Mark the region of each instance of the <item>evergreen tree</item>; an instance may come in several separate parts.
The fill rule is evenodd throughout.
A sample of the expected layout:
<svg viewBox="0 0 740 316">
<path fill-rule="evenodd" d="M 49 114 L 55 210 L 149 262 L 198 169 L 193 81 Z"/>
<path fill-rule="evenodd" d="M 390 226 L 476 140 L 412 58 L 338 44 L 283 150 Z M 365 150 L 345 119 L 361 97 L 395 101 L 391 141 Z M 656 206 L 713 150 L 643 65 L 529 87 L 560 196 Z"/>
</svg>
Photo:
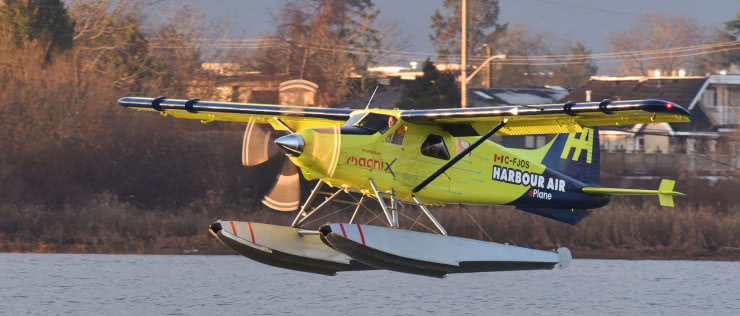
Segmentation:
<svg viewBox="0 0 740 316">
<path fill-rule="evenodd" d="M 74 22 L 70 19 L 66 8 L 61 0 L 6 0 L 2 8 L 2 19 L 3 29 L 9 30 L 19 46 L 28 41 L 36 41 L 45 49 L 45 63 L 51 63 L 53 52 L 73 48 Z"/>
<path fill-rule="evenodd" d="M 584 59 L 584 63 L 576 63 L 564 65 L 555 71 L 555 74 L 553 80 L 553 84 L 555 84 L 571 88 L 576 88 L 586 83 L 590 78 L 592 76 L 596 74 L 598 67 L 589 59 Z M 574 46 L 570 48 L 570 54 L 574 56 L 591 56 L 591 51 L 586 49 L 584 44 L 578 40 Z"/>
<path fill-rule="evenodd" d="M 736 13 L 736 18 L 725 23 L 725 29 L 728 36 L 732 41 L 740 40 L 740 13 Z M 740 51 L 734 50 L 736 51 L 728 51 L 728 59 L 729 63 L 732 63 L 740 65 Z"/>
<path fill-rule="evenodd" d="M 736 40 L 740 37 L 740 13 L 736 13 L 736 18 L 725 23 L 725 28 L 729 34 L 733 36 Z"/>
<path fill-rule="evenodd" d="M 406 100 L 400 102 L 397 106 L 402 109 L 421 109 L 442 108 L 459 107 L 460 103 L 460 92 L 455 80 L 455 76 L 448 72 L 440 72 L 433 63 L 428 58 L 423 65 L 423 76 L 414 80 L 409 86 L 407 91 Z"/>
<path fill-rule="evenodd" d="M 736 65 L 740 65 L 740 51 L 736 50 L 729 50 L 725 51 L 720 51 L 712 54 L 695 56 L 694 61 L 696 73 L 702 75 L 712 73 L 716 73 L 722 70 L 726 70 L 734 64 Z M 740 39 L 740 13 L 738 13 L 735 19 L 724 23 L 724 29 L 719 29 L 713 32 L 710 42 L 720 43 L 736 41 Z"/>
</svg>

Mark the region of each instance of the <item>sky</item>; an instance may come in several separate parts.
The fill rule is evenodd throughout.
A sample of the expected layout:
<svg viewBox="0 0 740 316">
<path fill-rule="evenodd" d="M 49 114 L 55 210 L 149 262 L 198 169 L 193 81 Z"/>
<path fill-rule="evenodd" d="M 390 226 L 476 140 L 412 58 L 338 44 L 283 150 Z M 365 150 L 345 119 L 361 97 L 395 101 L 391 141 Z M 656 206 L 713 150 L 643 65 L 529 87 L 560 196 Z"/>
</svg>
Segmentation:
<svg viewBox="0 0 740 316">
<path fill-rule="evenodd" d="M 501 12 L 499 18 L 500 22 L 526 25 L 530 30 L 547 34 L 556 48 L 559 42 L 582 40 L 593 53 L 606 52 L 606 44 L 612 32 L 625 31 L 637 24 L 646 12 L 661 11 L 670 16 L 679 16 L 688 18 L 709 29 L 721 27 L 723 22 L 733 19 L 740 10 L 740 0 L 708 0 L 704 1 L 688 0 L 500 0 Z M 222 0 L 216 1 L 194 0 L 209 18 L 223 21 L 237 29 L 243 30 L 242 38 L 256 38 L 261 34 L 269 34 L 274 28 L 273 16 L 285 1 L 281 0 Z M 404 36 L 408 41 L 406 51 L 435 53 L 429 37 L 430 17 L 436 9 L 442 8 L 443 0 L 373 0 L 381 11 L 380 20 L 398 23 Z"/>
</svg>

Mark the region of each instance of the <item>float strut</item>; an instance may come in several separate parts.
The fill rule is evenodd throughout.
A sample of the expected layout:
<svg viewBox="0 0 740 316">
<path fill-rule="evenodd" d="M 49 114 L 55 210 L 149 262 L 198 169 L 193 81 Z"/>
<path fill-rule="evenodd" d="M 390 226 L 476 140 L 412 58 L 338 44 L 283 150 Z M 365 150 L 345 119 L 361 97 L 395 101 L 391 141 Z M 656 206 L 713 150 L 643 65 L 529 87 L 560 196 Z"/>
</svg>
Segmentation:
<svg viewBox="0 0 740 316">
<path fill-rule="evenodd" d="M 418 197 L 412 195 L 413 198 L 417 204 L 422 210 L 425 214 L 433 223 L 441 233 L 441 234 L 446 236 L 448 235 L 446 231 L 438 221 L 433 215 L 426 207 Z"/>
<path fill-rule="evenodd" d="M 377 187 L 371 177 L 369 180 L 371 187 L 376 195 L 377 199 L 383 210 L 385 216 L 389 224 L 389 226 L 393 227 L 394 226 L 394 222 L 392 218 L 388 208 L 383 199 L 383 198 L 382 194 L 378 191 Z"/>
<path fill-rule="evenodd" d="M 335 192 L 323 202 L 315 208 L 310 212 L 304 216 L 299 220 L 298 225 L 299 226 L 305 221 L 312 215 L 321 209 L 335 198 L 341 193 L 344 192 L 340 189 Z"/>
<path fill-rule="evenodd" d="M 364 202 L 365 195 L 363 195 L 360 200 L 357 204 L 357 206 L 350 220 L 349 219 L 349 224 L 353 224 L 352 223 L 356 217 L 359 211 L 362 206 L 363 200 Z"/>
<path fill-rule="evenodd" d="M 291 225 L 291 227 L 297 227 L 299 220 L 303 216 L 305 215 L 307 210 L 310 206 L 316 196 L 319 192 L 323 184 L 323 180 L 319 180 L 317 184 L 310 194 L 308 198 L 302 206 L 294 220 Z"/>
<path fill-rule="evenodd" d="M 395 192 L 392 188 L 391 193 L 391 203 L 392 215 L 393 223 L 392 227 L 399 227 L 399 223 L 398 204 L 396 198 Z"/>
</svg>

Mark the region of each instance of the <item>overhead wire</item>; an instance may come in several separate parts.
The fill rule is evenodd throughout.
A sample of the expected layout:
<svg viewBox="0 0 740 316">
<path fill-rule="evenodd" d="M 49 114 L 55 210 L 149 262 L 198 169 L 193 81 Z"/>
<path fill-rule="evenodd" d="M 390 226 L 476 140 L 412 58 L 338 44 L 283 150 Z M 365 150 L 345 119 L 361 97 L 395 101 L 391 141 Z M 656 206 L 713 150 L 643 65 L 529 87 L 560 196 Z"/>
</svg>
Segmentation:
<svg viewBox="0 0 740 316">
<path fill-rule="evenodd" d="M 200 39 L 193 39 L 194 42 L 225 42 L 217 45 L 221 47 L 232 47 L 236 48 L 247 47 L 267 47 L 290 46 L 313 48 L 335 48 L 341 50 L 355 50 L 360 49 L 378 52 L 384 52 L 402 55 L 411 55 L 422 56 L 437 55 L 437 53 L 423 52 L 419 52 L 374 48 L 359 48 L 349 45 L 324 45 L 318 46 L 306 45 L 280 39 L 273 38 L 263 39 L 221 39 L 215 40 L 202 38 Z M 655 49 L 637 50 L 604 53 L 588 54 L 571 54 L 549 55 L 507 55 L 505 59 L 510 60 L 524 59 L 528 60 L 539 59 L 589 58 L 641 55 L 651 55 L 685 50 L 690 51 L 720 47 L 740 45 L 740 40 L 721 42 Z M 479 59 L 488 59 L 490 56 L 481 55 L 469 55 L 470 58 Z M 438 56 L 451 57 L 459 57 L 462 55 L 456 54 L 441 54 Z M 189 44 L 181 47 L 190 47 L 197 46 L 197 44 Z M 159 40 L 152 40 L 149 42 L 156 42 Z M 272 44 L 268 42 L 277 42 Z"/>
<path fill-rule="evenodd" d="M 583 55 L 552 55 L 530 56 L 508 56 L 504 59 L 492 61 L 497 64 L 508 65 L 526 65 L 545 66 L 596 63 L 609 63 L 625 61 L 638 61 L 706 55 L 722 52 L 740 50 L 740 40 L 734 41 L 687 46 L 671 48 L 629 51 Z M 234 40 L 225 39 L 221 40 L 211 40 L 210 48 L 249 48 L 256 49 L 265 48 L 298 47 L 317 50 L 337 52 L 358 55 L 377 55 L 380 51 L 387 54 L 379 54 L 384 58 L 413 59 L 421 54 L 428 56 L 434 54 L 372 48 L 360 48 L 338 45 L 307 45 L 287 42 L 276 39 L 272 39 L 265 42 L 259 42 L 262 40 Z M 162 41 L 153 40 L 152 49 L 198 48 L 203 46 L 195 43 L 189 44 L 173 44 Z M 452 57 L 455 55 L 439 55 L 445 57 Z M 473 56 L 473 58 L 484 58 L 484 56 Z M 205 39 L 197 39 L 196 42 L 201 42 Z"/>
</svg>

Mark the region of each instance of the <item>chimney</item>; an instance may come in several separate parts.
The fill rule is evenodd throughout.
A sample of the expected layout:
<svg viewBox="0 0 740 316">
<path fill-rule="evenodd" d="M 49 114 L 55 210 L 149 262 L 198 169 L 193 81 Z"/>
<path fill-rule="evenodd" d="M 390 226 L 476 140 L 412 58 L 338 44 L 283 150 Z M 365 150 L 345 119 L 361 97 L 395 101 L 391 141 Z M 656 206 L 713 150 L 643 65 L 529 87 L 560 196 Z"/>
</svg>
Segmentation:
<svg viewBox="0 0 740 316">
<path fill-rule="evenodd" d="M 585 101 L 587 102 L 591 102 L 591 92 L 593 91 L 589 90 L 586 90 L 585 93 Z"/>
</svg>

